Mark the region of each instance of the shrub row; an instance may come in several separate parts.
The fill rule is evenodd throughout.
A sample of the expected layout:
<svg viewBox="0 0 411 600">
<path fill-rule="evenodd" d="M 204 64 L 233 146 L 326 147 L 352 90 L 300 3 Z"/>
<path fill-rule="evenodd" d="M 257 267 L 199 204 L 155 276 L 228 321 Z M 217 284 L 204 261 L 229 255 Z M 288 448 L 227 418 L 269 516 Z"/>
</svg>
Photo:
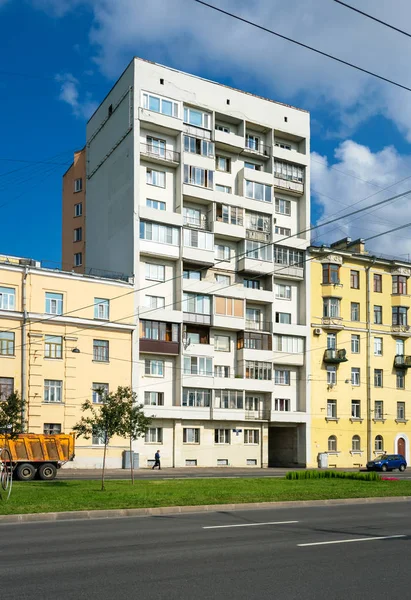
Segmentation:
<svg viewBox="0 0 411 600">
<path fill-rule="evenodd" d="M 328 478 L 347 479 L 367 481 L 381 481 L 381 476 L 375 472 L 347 472 L 328 470 L 303 470 L 299 471 L 291 471 L 286 474 L 286 479 L 289 480 L 317 479 Z"/>
</svg>

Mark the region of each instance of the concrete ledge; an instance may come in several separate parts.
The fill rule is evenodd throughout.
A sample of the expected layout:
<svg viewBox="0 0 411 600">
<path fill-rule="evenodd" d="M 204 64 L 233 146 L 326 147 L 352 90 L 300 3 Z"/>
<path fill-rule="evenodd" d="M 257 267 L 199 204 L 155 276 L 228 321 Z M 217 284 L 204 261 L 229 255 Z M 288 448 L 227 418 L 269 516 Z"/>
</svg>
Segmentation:
<svg viewBox="0 0 411 600">
<path fill-rule="evenodd" d="M 395 496 L 393 497 L 383 497 L 361 498 L 298 501 L 264 502 L 237 504 L 228 504 L 185 506 L 159 507 L 130 509 L 121 509 L 78 511 L 21 514 L 11 515 L 0 515 L 0 524 L 38 522 L 51 522 L 71 520 L 79 520 L 102 519 L 132 517 L 144 517 L 148 516 L 211 512 L 264 509 L 298 508 L 307 507 L 364 504 L 371 504 L 401 502 L 411 502 L 411 496 Z"/>
</svg>

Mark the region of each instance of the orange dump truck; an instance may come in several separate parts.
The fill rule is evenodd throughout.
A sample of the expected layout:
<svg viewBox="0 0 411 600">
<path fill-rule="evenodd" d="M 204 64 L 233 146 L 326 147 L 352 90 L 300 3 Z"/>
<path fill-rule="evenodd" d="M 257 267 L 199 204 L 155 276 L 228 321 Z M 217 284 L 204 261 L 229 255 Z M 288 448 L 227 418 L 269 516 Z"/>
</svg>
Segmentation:
<svg viewBox="0 0 411 600">
<path fill-rule="evenodd" d="M 75 433 L 65 434 L 29 434 L 24 433 L 12 438 L 8 436 L 0 435 L 0 448 L 8 448 L 12 461 L 14 474 L 18 480 L 25 481 L 31 481 L 36 475 L 43 480 L 51 480 L 55 478 L 57 473 L 57 469 L 67 462 L 74 459 L 75 439 Z"/>
</svg>

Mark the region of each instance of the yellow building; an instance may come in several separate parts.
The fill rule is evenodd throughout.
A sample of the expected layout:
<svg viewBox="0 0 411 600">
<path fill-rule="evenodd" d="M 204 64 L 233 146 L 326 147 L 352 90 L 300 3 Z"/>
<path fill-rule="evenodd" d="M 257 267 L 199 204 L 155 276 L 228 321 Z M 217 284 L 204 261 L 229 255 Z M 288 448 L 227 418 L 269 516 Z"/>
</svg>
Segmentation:
<svg viewBox="0 0 411 600">
<path fill-rule="evenodd" d="M 130 386 L 132 373 L 132 340 L 135 317 L 133 286 L 127 281 L 100 278 L 41 268 L 40 263 L 29 260 L 0 256 L 0 399 L 15 390 L 27 401 L 26 410 L 27 431 L 34 433 L 69 433 L 81 416 L 81 405 L 88 398 L 97 403 L 99 399 L 95 389 L 103 387 L 113 391 L 119 385 Z M 88 467 L 100 466 L 102 457 L 102 440 L 97 436 L 89 440 L 78 438 L 76 446 L 76 459 L 66 466 Z M 108 466 L 121 466 L 122 451 L 127 448 L 127 440 L 112 439 L 109 450 Z"/>
<path fill-rule="evenodd" d="M 310 248 L 311 272 L 311 428 L 312 466 L 316 463 L 318 453 L 328 453 L 328 464 L 337 467 L 365 466 L 367 461 L 382 453 L 402 453 L 410 463 L 411 409 L 409 403 L 411 384 L 407 370 L 411 365 L 411 328 L 408 322 L 411 317 L 408 313 L 411 303 L 410 288 L 411 264 L 400 260 L 391 260 L 373 256 L 367 252 L 363 241 L 347 238 L 330 245 Z"/>
</svg>

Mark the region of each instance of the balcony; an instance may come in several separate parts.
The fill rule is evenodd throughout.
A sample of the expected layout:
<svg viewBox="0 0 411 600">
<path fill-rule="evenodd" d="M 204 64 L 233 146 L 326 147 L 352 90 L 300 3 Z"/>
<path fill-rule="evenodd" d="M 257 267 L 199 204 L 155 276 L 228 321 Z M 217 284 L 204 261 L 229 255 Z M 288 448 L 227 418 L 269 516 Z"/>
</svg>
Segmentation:
<svg viewBox="0 0 411 600">
<path fill-rule="evenodd" d="M 157 164 L 161 164 L 169 166 L 177 166 L 180 162 L 180 153 L 175 151 L 160 147 L 150 144 L 140 144 L 140 152 L 141 156 L 148 160 Z"/>
<path fill-rule="evenodd" d="M 344 326 L 342 317 L 336 317 L 338 316 L 334 317 L 322 317 L 321 321 L 322 325 L 325 329 L 344 329 Z"/>
<path fill-rule="evenodd" d="M 411 327 L 408 325 L 393 325 L 391 328 L 391 333 L 394 335 L 401 337 L 410 337 L 411 335 Z"/>
<path fill-rule="evenodd" d="M 237 268 L 239 272 L 243 272 L 262 275 L 272 274 L 273 269 L 273 265 L 272 261 L 266 261 L 260 258 L 251 258 L 244 256 L 239 259 Z"/>
<path fill-rule="evenodd" d="M 140 338 L 140 352 L 150 353 L 157 354 L 166 354 L 179 355 L 179 343 L 177 342 L 162 341 L 158 340 Z"/>
<path fill-rule="evenodd" d="M 268 332 L 272 333 L 272 323 L 263 321 L 246 320 L 245 328 L 250 330 L 257 331 Z"/>
<path fill-rule="evenodd" d="M 242 155 L 252 158 L 266 159 L 268 160 L 271 156 L 271 147 L 267 145 L 261 141 L 256 142 L 256 140 L 252 139 L 246 139 L 245 147 L 243 148 Z"/>
<path fill-rule="evenodd" d="M 211 323 L 211 315 L 207 314 L 200 314 L 196 313 L 184 312 L 183 315 L 183 321 L 187 323 L 191 323 L 201 325 L 210 325 Z"/>
<path fill-rule="evenodd" d="M 267 243 L 269 243 L 271 239 L 271 235 L 270 232 L 266 232 L 255 230 L 247 229 L 246 232 L 246 239 Z"/>
<path fill-rule="evenodd" d="M 183 129 L 183 123 L 181 119 L 140 107 L 139 108 L 139 118 L 141 123 L 148 126 L 151 131 L 166 133 L 173 136 L 177 136 Z"/>
<path fill-rule="evenodd" d="M 394 367 L 400 369 L 407 369 L 411 367 L 411 356 L 407 355 L 396 355 L 394 358 Z"/>
<path fill-rule="evenodd" d="M 215 146 L 225 150 L 232 151 L 235 149 L 244 149 L 244 135 L 237 135 L 236 133 L 230 132 L 221 131 L 216 129 L 214 133 Z"/>
<path fill-rule="evenodd" d="M 205 215 L 202 215 L 200 219 L 196 219 L 184 216 L 183 221 L 183 226 L 189 228 L 193 229 L 197 229 L 205 231 L 211 231 L 210 223 Z"/>
<path fill-rule="evenodd" d="M 343 362 L 347 362 L 346 351 L 345 349 L 326 349 L 324 353 L 323 361 L 328 364 L 338 364 Z"/>
<path fill-rule="evenodd" d="M 245 420 L 258 421 L 268 421 L 270 418 L 270 410 L 266 409 L 262 410 L 252 411 L 246 410 L 245 413 Z"/>
<path fill-rule="evenodd" d="M 278 174 L 274 173 L 274 188 L 297 196 L 301 196 L 304 192 L 304 184 L 303 182 L 287 179 L 278 176 Z"/>
</svg>

